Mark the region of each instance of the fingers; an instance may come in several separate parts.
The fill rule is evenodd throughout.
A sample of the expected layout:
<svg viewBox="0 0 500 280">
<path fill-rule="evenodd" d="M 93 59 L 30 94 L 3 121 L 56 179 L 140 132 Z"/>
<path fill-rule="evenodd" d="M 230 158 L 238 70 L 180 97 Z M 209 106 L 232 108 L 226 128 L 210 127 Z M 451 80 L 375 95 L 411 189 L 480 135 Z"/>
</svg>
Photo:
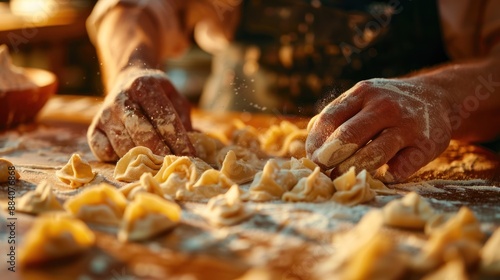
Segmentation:
<svg viewBox="0 0 500 280">
<path fill-rule="evenodd" d="M 187 132 L 176 109 L 166 94 L 153 94 L 156 92 L 162 92 L 165 90 L 157 79 L 149 78 L 145 78 L 140 80 L 135 81 L 132 87 L 134 90 L 131 95 L 132 100 L 140 105 L 145 115 L 155 128 L 158 133 L 165 141 L 173 154 L 180 155 L 194 155 L 196 152 L 187 135 Z M 180 111 L 185 108 L 179 108 Z"/>
<path fill-rule="evenodd" d="M 388 183 L 396 182 L 400 182 L 404 180 L 413 174 L 429 162 L 432 158 L 427 155 L 421 149 L 417 147 L 409 147 L 397 153 L 397 155 L 387 163 L 388 165 L 388 174 L 385 176 Z"/>
<path fill-rule="evenodd" d="M 362 148 L 348 159 L 344 161 L 336 168 L 336 172 L 340 173 L 344 173 L 352 166 L 356 166 L 357 170 L 365 169 L 370 172 L 374 171 L 392 159 L 405 144 L 405 141 L 399 136 L 400 134 L 397 128 L 391 128 L 385 130 L 373 140 Z"/>
<path fill-rule="evenodd" d="M 90 146 L 91 150 L 98 160 L 106 162 L 111 162 L 116 161 L 120 158 L 115 152 L 105 133 L 98 129 L 94 125 L 89 128 L 87 136 L 89 146 Z"/>
<path fill-rule="evenodd" d="M 135 145 L 127 130 L 122 122 L 118 113 L 116 107 L 112 109 L 104 110 L 97 124 L 97 128 L 101 131 L 104 132 L 109 142 L 116 154 L 120 157 L 124 156 L 127 152 L 135 146 Z"/>
</svg>

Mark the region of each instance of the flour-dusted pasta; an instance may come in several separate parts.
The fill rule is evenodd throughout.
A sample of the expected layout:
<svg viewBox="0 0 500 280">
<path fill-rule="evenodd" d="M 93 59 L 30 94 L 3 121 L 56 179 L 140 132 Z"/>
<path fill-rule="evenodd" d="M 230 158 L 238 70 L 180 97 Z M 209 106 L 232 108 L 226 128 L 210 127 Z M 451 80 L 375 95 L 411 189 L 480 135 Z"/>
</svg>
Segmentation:
<svg viewBox="0 0 500 280">
<path fill-rule="evenodd" d="M 195 148 L 197 156 L 212 166 L 216 166 L 216 158 L 218 153 L 224 146 L 223 142 L 218 139 L 207 134 L 202 132 L 196 132 L 188 132 L 188 136 L 190 140 Z"/>
<path fill-rule="evenodd" d="M 322 173 L 319 167 L 316 167 L 312 173 L 308 177 L 304 177 L 299 180 L 297 184 L 289 191 L 283 194 L 282 200 L 287 201 L 291 201 L 295 202 L 300 201 L 316 202 L 323 201 L 330 199 L 334 191 L 334 188 L 332 180 L 329 177 Z"/>
<path fill-rule="evenodd" d="M 268 128 L 268 130 L 260 137 L 262 150 L 271 155 L 282 157 L 293 157 L 300 158 L 305 157 L 305 143 L 307 136 L 307 130 L 298 128 L 297 126 L 288 121 L 283 121 L 278 125 L 274 125 Z"/>
<path fill-rule="evenodd" d="M 114 178 L 117 180 L 127 182 L 133 182 L 139 180 L 140 176 L 145 173 L 150 173 L 154 176 L 162 166 L 164 157 L 163 156 L 155 155 L 149 148 L 140 146 L 130 149 L 117 163 L 114 172 Z"/>
<path fill-rule="evenodd" d="M 222 165 L 220 172 L 229 178 L 236 183 L 241 184 L 249 182 L 253 179 L 255 175 L 258 171 L 251 162 L 247 162 L 243 160 L 238 160 L 236 154 L 233 150 L 229 150 L 227 153 Z"/>
<path fill-rule="evenodd" d="M 489 275 L 493 275 L 500 276 L 500 228 L 497 228 L 492 235 L 487 241 L 481 251 L 481 263 L 480 268 L 482 272 Z"/>
<path fill-rule="evenodd" d="M 401 199 L 391 201 L 383 208 L 384 220 L 385 224 L 390 226 L 413 229 L 423 229 L 431 217 L 435 215 L 435 211 L 427 201 L 414 192 L 411 192 Z"/>
<path fill-rule="evenodd" d="M 59 211 L 64 209 L 52 191 L 52 187 L 48 182 L 44 180 L 38 184 L 35 190 L 30 191 L 25 194 L 17 201 L 16 210 L 22 212 L 32 214 L 38 214 L 49 211 Z"/>
<path fill-rule="evenodd" d="M 73 218 L 63 217 L 51 217 L 47 216 L 37 218 L 32 226 L 24 238 L 24 240 L 19 249 L 19 260 L 22 265 L 35 265 L 71 256 L 82 253 L 93 245 L 95 241 L 94 233 L 81 221 Z"/>
<path fill-rule="evenodd" d="M 318 165 L 311 160 L 307 158 L 303 157 L 299 159 L 294 157 L 291 158 L 291 159 L 287 161 L 282 164 L 282 168 L 287 169 L 294 170 L 309 169 L 311 172 L 315 170 Z"/>
<path fill-rule="evenodd" d="M 240 198 L 241 194 L 241 191 L 237 185 L 233 185 L 226 193 L 212 198 L 209 201 L 207 205 L 207 210 L 206 216 L 210 223 L 215 226 L 228 226 L 236 224 L 247 218 L 252 214 L 241 200 Z"/>
<path fill-rule="evenodd" d="M 355 173 L 355 168 L 351 167 L 348 171 L 337 178 L 333 182 L 333 183 L 337 192 L 333 195 L 332 199 L 337 202 L 351 206 L 367 202 L 373 199 L 376 195 L 375 191 L 371 189 L 369 184 L 367 180 L 368 173 L 364 170 L 357 175 Z"/>
<path fill-rule="evenodd" d="M 65 209 L 76 217 L 86 222 L 104 225 L 118 225 L 120 222 L 128 202 L 125 196 L 114 187 L 105 183 L 101 183 L 100 185 L 92 186 L 87 188 L 77 195 L 67 200 L 64 204 Z"/>
<path fill-rule="evenodd" d="M 267 157 L 266 153 L 261 149 L 261 144 L 259 138 L 259 133 L 256 128 L 249 126 L 245 126 L 235 130 L 232 135 L 231 142 L 233 145 L 242 147 L 251 151 L 256 154 L 258 158 L 263 158 Z"/>
<path fill-rule="evenodd" d="M 397 246 L 390 237 L 381 231 L 383 223 L 383 217 L 381 212 L 377 210 L 373 210 L 364 215 L 360 222 L 351 230 L 334 239 L 334 243 L 338 245 L 334 254 L 318 266 L 316 275 L 321 279 L 399 279 L 407 266 L 407 262 L 401 253 L 397 250 Z"/>
<path fill-rule="evenodd" d="M 454 259 L 444 265 L 436 271 L 422 278 L 422 280 L 441 280 L 445 279 L 454 280 L 468 280 L 470 279 L 467 274 L 466 268 L 462 260 L 458 259 Z"/>
<path fill-rule="evenodd" d="M 158 196 L 163 197 L 167 199 L 170 197 L 164 194 L 159 182 L 156 181 L 151 173 L 144 173 L 137 182 L 130 183 L 120 188 L 119 191 L 129 200 L 133 200 L 136 195 L 141 192 L 146 192 L 158 195 Z"/>
<path fill-rule="evenodd" d="M 218 170 L 214 169 L 210 169 L 205 171 L 194 185 L 187 185 L 185 189 L 181 189 L 176 192 L 176 199 L 182 200 L 186 200 L 197 201 L 204 200 L 224 193 L 228 191 L 231 186 L 235 184 L 232 180 Z"/>
<path fill-rule="evenodd" d="M 265 160 L 261 160 L 255 153 L 248 149 L 240 146 L 233 145 L 229 145 L 220 150 L 217 156 L 217 167 L 221 170 L 224 160 L 226 159 L 227 155 L 231 150 L 236 156 L 237 161 L 244 162 L 253 167 L 260 170 L 262 169 L 265 163 Z"/>
<path fill-rule="evenodd" d="M 282 195 L 293 187 L 298 181 L 298 180 L 290 170 L 281 169 L 279 165 L 275 159 L 270 159 L 264 167 L 264 169 L 256 174 L 254 179 L 251 184 L 248 194 L 248 199 L 256 201 L 266 201 L 281 198 Z"/>
<path fill-rule="evenodd" d="M 462 207 L 457 214 L 447 221 L 441 226 L 432 231 L 429 238 L 419 255 L 416 256 L 413 262 L 413 266 L 418 270 L 427 271 L 435 268 L 443 263 L 453 259 L 461 259 L 467 265 L 475 264 L 479 259 L 482 241 L 484 236 L 480 229 L 480 224 L 472 212 L 466 207 Z"/>
<path fill-rule="evenodd" d="M 176 226 L 179 222 L 181 218 L 181 208 L 175 203 L 164 199 L 153 194 L 143 192 L 137 194 L 132 202 L 127 207 L 124 214 L 118 234 L 118 239 L 123 242 L 130 241 L 138 241 L 148 239 Z"/>
<path fill-rule="evenodd" d="M 82 186 L 85 184 L 90 182 L 94 179 L 95 175 L 90 165 L 86 160 L 82 159 L 79 154 L 73 154 L 67 164 L 60 170 L 56 171 L 56 175 L 59 179 L 61 181 L 69 185 L 73 188 L 77 188 Z"/>
<path fill-rule="evenodd" d="M 5 159 L 1 158 L 0 159 L 0 183 L 2 183 L 10 181 L 9 178 L 10 177 L 14 176 L 16 180 L 20 178 L 20 174 L 15 170 L 15 168 L 11 162 Z"/>
</svg>

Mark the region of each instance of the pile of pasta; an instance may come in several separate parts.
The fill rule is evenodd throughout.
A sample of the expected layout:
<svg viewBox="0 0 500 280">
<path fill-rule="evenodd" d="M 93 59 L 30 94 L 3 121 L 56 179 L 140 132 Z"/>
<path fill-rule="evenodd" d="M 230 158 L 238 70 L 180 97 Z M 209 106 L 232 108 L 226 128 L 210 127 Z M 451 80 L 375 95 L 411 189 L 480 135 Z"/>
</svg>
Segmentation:
<svg viewBox="0 0 500 280">
<path fill-rule="evenodd" d="M 257 210 L 249 208 L 247 201 L 262 202 L 279 200 L 287 202 L 334 202 L 352 206 L 373 200 L 377 194 L 396 194 L 364 169 L 358 172 L 352 167 L 345 173 L 333 180 L 313 162 L 305 157 L 305 139 L 308 132 L 286 121 L 261 133 L 247 125 L 235 130 L 228 140 L 201 132 L 190 132 L 189 136 L 196 149 L 198 157 L 168 155 L 164 156 L 155 155 L 150 149 L 141 146 L 133 148 L 116 163 L 114 178 L 127 184 L 119 188 L 106 183 L 92 184 L 96 175 L 89 163 L 75 153 L 56 176 L 71 188 L 81 188 L 81 192 L 61 203 L 54 194 L 51 186 L 46 182 L 40 183 L 37 188 L 21 197 L 18 210 L 41 216 L 31 230 L 21 254 L 23 263 L 30 264 L 83 252 L 92 246 L 95 238 L 88 226 L 103 226 L 115 229 L 119 241 L 128 242 L 147 240 L 173 229 L 181 222 L 182 210 L 178 203 L 185 201 L 205 203 L 204 215 L 208 223 L 216 227 L 232 226 L 252 217 Z M 500 256 L 497 249 L 500 241 L 498 230 L 483 248 L 484 236 L 472 212 L 465 207 L 455 216 L 438 215 L 426 201 L 414 192 L 401 199 L 390 202 L 382 209 L 368 213 L 348 235 L 344 247 L 337 248 L 337 253 L 316 268 L 318 278 L 337 276 L 341 279 L 395 279 L 409 270 L 424 274 L 449 265 L 458 266 L 463 271 L 480 260 L 482 270 L 499 274 Z M 383 231 L 383 226 L 425 231 L 430 236 L 426 246 L 415 257 L 403 252 Z M 49 224 L 53 225 L 48 234 L 43 233 Z"/>
</svg>

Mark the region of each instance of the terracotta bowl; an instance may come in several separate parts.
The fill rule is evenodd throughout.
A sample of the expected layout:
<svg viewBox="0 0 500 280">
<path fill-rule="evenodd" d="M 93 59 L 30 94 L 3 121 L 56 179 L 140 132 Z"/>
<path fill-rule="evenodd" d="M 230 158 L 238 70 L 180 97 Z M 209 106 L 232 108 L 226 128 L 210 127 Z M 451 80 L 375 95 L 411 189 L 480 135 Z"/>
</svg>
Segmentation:
<svg viewBox="0 0 500 280">
<path fill-rule="evenodd" d="M 31 68 L 25 68 L 25 72 L 38 87 L 33 89 L 21 90 L 16 90 L 0 93 L 0 130 L 11 128 L 23 123 L 28 123 L 33 121 L 38 113 L 42 108 L 51 96 L 55 94 L 57 87 L 57 79 L 54 74 L 46 70 Z"/>
</svg>

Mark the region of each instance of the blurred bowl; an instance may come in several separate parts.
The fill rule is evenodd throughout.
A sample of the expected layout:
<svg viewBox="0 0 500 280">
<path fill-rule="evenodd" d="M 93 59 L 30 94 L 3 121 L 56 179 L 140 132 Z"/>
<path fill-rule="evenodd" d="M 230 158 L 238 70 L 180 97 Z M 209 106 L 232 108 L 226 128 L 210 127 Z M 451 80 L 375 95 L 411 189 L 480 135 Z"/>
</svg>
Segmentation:
<svg viewBox="0 0 500 280">
<path fill-rule="evenodd" d="M 30 89 L 6 91 L 7 92 L 0 93 L 0 130 L 11 128 L 23 123 L 28 123 L 33 121 L 38 113 L 42 108 L 51 96 L 55 94 L 57 87 L 57 79 L 54 74 L 46 70 L 31 68 L 24 68 L 26 74 L 38 87 Z"/>
</svg>

